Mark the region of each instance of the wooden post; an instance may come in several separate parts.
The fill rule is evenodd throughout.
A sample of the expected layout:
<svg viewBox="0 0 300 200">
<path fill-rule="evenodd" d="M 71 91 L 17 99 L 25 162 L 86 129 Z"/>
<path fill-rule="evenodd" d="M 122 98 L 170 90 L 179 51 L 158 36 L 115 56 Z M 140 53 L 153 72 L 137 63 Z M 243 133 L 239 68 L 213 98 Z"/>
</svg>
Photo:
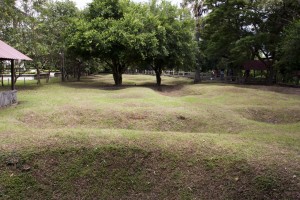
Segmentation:
<svg viewBox="0 0 300 200">
<path fill-rule="evenodd" d="M 11 60 L 11 90 L 14 90 L 15 89 L 14 74 L 14 60 Z"/>
</svg>

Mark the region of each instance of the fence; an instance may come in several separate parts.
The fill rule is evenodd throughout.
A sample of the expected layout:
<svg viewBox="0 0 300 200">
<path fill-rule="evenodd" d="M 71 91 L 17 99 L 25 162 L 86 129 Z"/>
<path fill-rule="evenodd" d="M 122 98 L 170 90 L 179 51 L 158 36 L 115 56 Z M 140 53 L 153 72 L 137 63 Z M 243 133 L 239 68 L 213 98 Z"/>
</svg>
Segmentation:
<svg viewBox="0 0 300 200">
<path fill-rule="evenodd" d="M 228 75 L 225 73 L 217 73 L 207 72 L 203 73 L 203 71 L 200 75 L 201 82 L 222 83 L 227 83 L 248 84 L 268 84 L 268 81 L 266 77 L 248 77 L 233 75 Z M 178 78 L 180 77 L 184 77 L 192 79 L 196 78 L 195 77 L 195 72 L 176 71 L 174 70 L 167 70 L 163 71 L 162 76 L 166 76 Z M 140 74 L 151 75 L 155 75 L 155 71 L 153 70 L 136 70 L 132 71 L 127 71 L 128 74 Z"/>
<path fill-rule="evenodd" d="M 15 90 L 11 91 L 8 91 L 0 92 L 0 107 L 8 106 L 13 104 L 17 103 L 17 91 Z"/>
<path fill-rule="evenodd" d="M 238 77 L 234 76 L 227 76 L 221 75 L 215 76 L 217 75 L 212 75 L 212 73 L 208 72 L 206 73 L 201 73 L 200 75 L 201 81 L 208 82 L 237 82 L 239 81 Z M 184 77 L 192 79 L 196 78 L 195 77 L 195 72 L 178 71 L 172 70 L 164 70 L 162 74 L 163 76 L 176 77 L 174 78 Z M 153 70 L 138 70 L 136 71 L 129 71 L 126 73 L 133 74 L 140 74 L 151 75 L 155 75 L 155 71 Z"/>
<path fill-rule="evenodd" d="M 200 73 L 201 82 L 222 82 L 229 83 L 248 84 L 266 84 L 267 82 L 267 78 L 259 78 L 247 77 L 249 78 L 243 77 L 230 75 L 228 76 L 225 74 L 216 74 L 209 72 L 205 72 L 207 73 Z M 195 75 L 195 72 L 191 72 L 177 71 L 179 72 L 173 71 L 165 71 L 164 70 L 163 75 L 173 77 L 185 77 L 189 78 L 194 79 Z"/>
</svg>

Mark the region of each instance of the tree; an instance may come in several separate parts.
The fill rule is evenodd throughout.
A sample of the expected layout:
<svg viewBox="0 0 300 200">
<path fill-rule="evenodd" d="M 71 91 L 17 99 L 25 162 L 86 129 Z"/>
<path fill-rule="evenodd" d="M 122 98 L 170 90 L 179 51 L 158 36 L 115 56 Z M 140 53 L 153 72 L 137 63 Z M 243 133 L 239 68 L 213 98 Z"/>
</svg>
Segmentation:
<svg viewBox="0 0 300 200">
<path fill-rule="evenodd" d="M 200 39 L 201 23 L 201 18 L 203 15 L 207 10 L 205 4 L 204 5 L 205 0 L 184 0 L 182 6 L 185 7 L 189 7 L 189 8 L 192 12 L 196 21 L 195 32 L 195 39 L 197 43 L 199 50 L 201 41 L 200 43 L 201 37 Z M 203 60 L 203 58 L 200 53 L 196 57 L 196 70 L 195 74 L 194 83 L 198 83 L 201 82 L 201 78 L 200 74 L 201 70 L 201 56 Z"/>
<path fill-rule="evenodd" d="M 205 49 L 205 54 L 212 59 L 218 58 L 220 61 L 224 58 L 228 59 L 228 64 L 235 66 L 238 68 L 244 61 L 252 59 L 260 59 L 269 69 L 268 79 L 271 84 L 275 73 L 274 64 L 277 59 L 277 52 L 284 28 L 290 24 L 299 14 L 299 5 L 297 2 L 289 0 L 285 1 L 239 1 L 241 0 L 225 1 L 207 0 L 206 4 L 210 12 L 204 19 L 204 28 L 200 36 L 204 39 Z"/>
<path fill-rule="evenodd" d="M 47 4 L 47 8 L 44 14 L 46 20 L 43 23 L 43 27 L 46 32 L 50 32 L 47 37 L 49 37 L 51 41 L 51 50 L 49 56 L 51 60 L 52 65 L 57 66 L 62 62 L 62 59 L 67 61 L 70 59 L 73 60 L 73 57 L 68 56 L 66 40 L 67 40 L 69 27 L 73 19 L 79 17 L 79 12 L 74 2 L 68 0 L 61 2 L 59 1 L 55 2 L 51 2 Z M 63 66 L 65 67 L 61 67 L 62 75 L 63 82 L 66 75 L 67 77 L 67 69 L 63 69 L 69 66 L 67 65 Z M 56 30 L 60 31 L 51 31 L 51 29 Z M 65 56 L 62 58 L 61 55 Z M 72 68 L 74 67 L 70 66 Z M 64 62 L 67 63 L 69 62 Z"/>
<path fill-rule="evenodd" d="M 282 81 L 287 82 L 291 79 L 294 72 L 299 73 L 300 69 L 300 45 L 299 47 L 300 41 L 300 20 L 295 21 L 295 22 L 285 29 L 283 38 L 280 44 L 279 56 L 279 60 L 276 64 L 279 68 L 283 76 L 284 80 Z M 299 85 L 299 76 L 296 81 L 296 84 Z"/>
<path fill-rule="evenodd" d="M 156 31 L 156 36 L 158 43 L 155 49 L 156 49 L 155 53 L 149 54 L 145 60 L 154 70 L 156 75 L 157 85 L 161 85 L 161 75 L 163 70 L 167 68 L 170 69 L 183 69 L 181 68 L 189 69 L 194 67 L 196 61 L 197 47 L 197 43 L 195 42 L 193 33 L 194 27 L 194 22 L 191 17 L 188 11 L 184 9 L 179 9 L 175 6 L 173 6 L 170 2 L 164 1 L 158 4 L 155 0 L 150 3 L 150 10 L 153 15 L 157 17 L 159 25 L 151 29 Z"/>
<path fill-rule="evenodd" d="M 13 39 L 13 37 L 12 37 L 18 21 L 20 21 L 20 12 L 15 6 L 15 1 L 0 0 L 0 38 L 5 41 L 11 44 Z"/>
<path fill-rule="evenodd" d="M 84 59 L 91 58 L 98 58 L 112 69 L 115 85 L 122 85 L 122 75 L 130 65 L 134 64 L 145 57 L 146 50 L 148 46 L 153 46 L 149 43 L 155 42 L 153 33 L 145 31 L 146 30 L 143 22 L 145 13 L 140 12 L 145 9 L 144 5 L 131 3 L 127 1 L 108 0 L 102 1 L 96 0 L 90 4 L 85 19 L 78 19 L 74 21 L 72 28 L 72 32 L 68 42 L 70 50 Z"/>
<path fill-rule="evenodd" d="M 0 25 L 1 27 L 0 36 L 11 45 L 16 48 L 30 56 L 32 56 L 32 49 L 36 40 L 35 35 L 36 37 L 36 16 L 39 15 L 39 11 L 44 1 L 31 0 L 25 1 L 18 1 L 18 6 L 15 1 L 8 1 L 4 0 L 0 2 L 1 5 L 0 10 L 0 16 L 1 14 Z M 43 50 L 38 51 L 43 53 Z M 16 77 L 15 80 L 16 81 L 18 77 Z"/>
<path fill-rule="evenodd" d="M 161 85 L 161 74 L 163 69 L 168 68 L 182 67 L 188 65 L 194 66 L 196 45 L 193 39 L 193 20 L 190 18 L 189 13 L 174 6 L 169 3 L 164 1 L 159 4 L 154 1 L 150 4 L 138 4 L 127 1 L 108 0 L 103 1 L 95 0 L 90 6 L 85 19 L 79 19 L 75 20 L 69 39 L 69 49 L 82 57 L 97 57 L 112 69 L 115 85 L 122 85 L 122 75 L 129 66 L 141 65 L 150 66 L 156 71 L 157 84 Z"/>
<path fill-rule="evenodd" d="M 134 22 L 128 24 L 126 18 L 131 16 L 124 12 L 126 11 L 130 11 L 130 6 L 134 5 L 128 1 L 108 0 L 95 0 L 90 4 L 87 19 L 84 23 L 89 28 L 84 33 L 83 38 L 79 39 L 85 42 L 85 46 L 88 51 L 90 51 L 91 55 L 99 58 L 107 64 L 112 69 L 115 85 L 122 85 L 122 75 L 126 70 L 128 66 L 132 63 L 135 52 L 135 45 L 130 43 L 135 40 L 131 38 L 139 35 L 136 27 L 131 28 L 125 25 L 137 25 L 139 24 Z"/>
<path fill-rule="evenodd" d="M 76 15 L 77 9 L 74 3 L 70 1 L 58 2 L 49 2 L 45 0 L 34 0 L 18 1 L 18 4 L 15 4 L 15 1 L 8 1 L 5 0 L 1 1 L 0 14 L 1 15 L 0 22 L 1 29 L 0 30 L 0 36 L 11 45 L 25 53 L 34 60 L 28 64 L 37 70 L 37 83 L 40 84 L 40 71 L 43 69 L 51 69 L 55 66 L 57 66 L 60 59 L 59 57 L 59 53 L 64 51 L 64 42 L 66 37 L 65 33 L 70 21 L 70 18 Z"/>
</svg>

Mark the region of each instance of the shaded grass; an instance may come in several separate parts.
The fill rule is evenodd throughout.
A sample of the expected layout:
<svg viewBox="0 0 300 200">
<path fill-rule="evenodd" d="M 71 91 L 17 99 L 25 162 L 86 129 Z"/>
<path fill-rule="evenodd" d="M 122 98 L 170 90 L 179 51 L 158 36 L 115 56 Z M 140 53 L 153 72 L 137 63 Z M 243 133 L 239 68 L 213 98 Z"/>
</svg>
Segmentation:
<svg viewBox="0 0 300 200">
<path fill-rule="evenodd" d="M 57 81 L 39 86 L 32 82 L 28 86 L 19 86 L 18 97 L 21 103 L 15 107 L 0 109 L 0 198 L 9 199 L 94 199 L 232 199 L 297 199 L 299 195 L 299 178 L 300 126 L 298 118 L 300 99 L 297 88 L 286 92 L 279 88 L 261 86 L 245 87 L 230 85 L 210 84 L 191 85 L 189 79 L 164 77 L 163 81 L 165 85 L 160 88 L 151 85 L 156 77 L 150 76 L 126 75 L 124 79 L 125 86 L 113 88 L 110 74 L 85 78 L 81 83 L 69 82 L 62 84 Z M 7 158 L 19 157 L 18 166 L 7 166 Z M 29 171 L 22 171 L 24 164 L 31 167 Z"/>
<path fill-rule="evenodd" d="M 262 198 L 267 199 L 288 197 L 293 197 L 290 192 L 295 193 L 295 185 L 280 178 L 272 168 L 268 169 L 272 174 L 256 169 L 245 160 L 231 154 L 224 157 L 220 151 L 214 150 L 207 154 L 199 156 L 184 154 L 180 155 L 161 150 L 148 150 L 120 145 L 112 144 L 90 148 L 85 146 L 73 148 L 58 148 L 50 150 L 24 154 L 20 158 L 22 163 L 32 166 L 29 172 L 21 171 L 21 166 L 16 168 L 2 166 L 1 183 L 1 194 L 4 199 L 14 199 L 20 197 L 24 199 L 48 198 L 57 199 L 92 198 L 113 199 L 138 199 L 142 198 L 159 199 L 178 199 L 207 198 L 211 199 L 220 198 L 241 199 L 239 198 L 253 199 Z M 183 156 L 189 156 L 188 160 Z"/>
</svg>

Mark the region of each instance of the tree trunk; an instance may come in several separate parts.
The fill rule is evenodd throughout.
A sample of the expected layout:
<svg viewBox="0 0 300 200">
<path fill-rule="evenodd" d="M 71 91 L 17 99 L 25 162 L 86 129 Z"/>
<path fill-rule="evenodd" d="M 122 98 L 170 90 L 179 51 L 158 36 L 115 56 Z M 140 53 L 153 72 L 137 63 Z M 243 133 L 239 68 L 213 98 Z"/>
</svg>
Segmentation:
<svg viewBox="0 0 300 200">
<path fill-rule="evenodd" d="M 156 66 L 155 68 L 154 66 L 154 70 L 156 75 L 156 82 L 157 86 L 161 86 L 161 81 L 162 67 L 158 66 Z"/>
<path fill-rule="evenodd" d="M 161 75 L 158 73 L 156 73 L 156 81 L 158 86 L 161 86 Z"/>
<path fill-rule="evenodd" d="M 113 79 L 114 78 L 115 85 L 118 86 L 122 85 L 122 75 L 126 70 L 126 65 L 124 64 L 122 64 L 118 62 L 112 61 Z"/>
<path fill-rule="evenodd" d="M 16 84 L 17 80 L 20 76 L 20 73 L 18 77 L 17 72 L 15 68 L 14 70 L 14 84 Z"/>
<path fill-rule="evenodd" d="M 50 77 L 50 69 L 49 69 L 46 81 L 46 83 L 49 83 Z"/>
<path fill-rule="evenodd" d="M 195 13 L 196 23 L 195 34 L 195 38 L 197 45 L 197 47 L 199 47 L 200 35 L 200 17 L 202 16 L 203 12 L 203 5 L 204 1 L 200 1 L 200 4 L 196 5 L 199 7 L 195 10 L 197 10 Z M 201 64 L 200 56 L 197 56 L 196 59 L 196 69 L 195 73 L 194 82 L 196 84 L 201 82 L 201 74 L 200 76 L 201 69 L 200 62 Z"/>
<path fill-rule="evenodd" d="M 81 64 L 79 61 L 77 68 L 77 81 L 80 81 L 82 71 L 81 68 Z"/>
<path fill-rule="evenodd" d="M 115 73 L 114 71 L 113 75 L 114 81 L 116 86 L 118 86 L 122 85 L 122 74 L 120 73 Z"/>
<path fill-rule="evenodd" d="M 62 63 L 61 68 L 61 78 L 62 82 L 65 82 L 65 73 L 66 75 L 65 70 L 65 57 L 63 52 L 62 55 L 62 61 L 61 65 Z"/>
<path fill-rule="evenodd" d="M 73 70 L 73 75 L 74 79 L 75 79 L 77 75 L 77 81 L 78 79 L 78 70 L 80 69 L 75 70 L 77 69 L 75 67 Z M 79 66 L 78 65 L 78 67 L 79 67 Z"/>
<path fill-rule="evenodd" d="M 198 65 L 195 72 L 194 83 L 196 84 L 201 82 L 200 67 L 197 63 L 197 65 Z"/>
<path fill-rule="evenodd" d="M 267 66 L 268 69 L 269 67 L 269 71 L 268 78 L 267 80 L 269 85 L 272 85 L 274 82 L 273 81 L 275 77 L 274 64 L 274 60 L 269 60 L 268 58 L 269 63 L 270 62 Z M 272 58 L 275 58 L 275 53 L 273 53 L 272 56 Z"/>
<path fill-rule="evenodd" d="M 65 79 L 65 69 L 64 69 L 64 66 L 63 67 L 64 63 L 63 64 L 61 68 L 61 80 L 62 82 L 65 82 L 66 79 Z M 64 62 L 64 61 L 63 61 Z"/>
<path fill-rule="evenodd" d="M 273 83 L 274 74 L 274 70 L 272 66 L 269 68 L 268 78 L 267 81 L 268 85 L 272 85 Z"/>
<path fill-rule="evenodd" d="M 40 71 L 38 66 L 37 68 L 37 83 L 39 86 L 40 82 Z"/>
</svg>

